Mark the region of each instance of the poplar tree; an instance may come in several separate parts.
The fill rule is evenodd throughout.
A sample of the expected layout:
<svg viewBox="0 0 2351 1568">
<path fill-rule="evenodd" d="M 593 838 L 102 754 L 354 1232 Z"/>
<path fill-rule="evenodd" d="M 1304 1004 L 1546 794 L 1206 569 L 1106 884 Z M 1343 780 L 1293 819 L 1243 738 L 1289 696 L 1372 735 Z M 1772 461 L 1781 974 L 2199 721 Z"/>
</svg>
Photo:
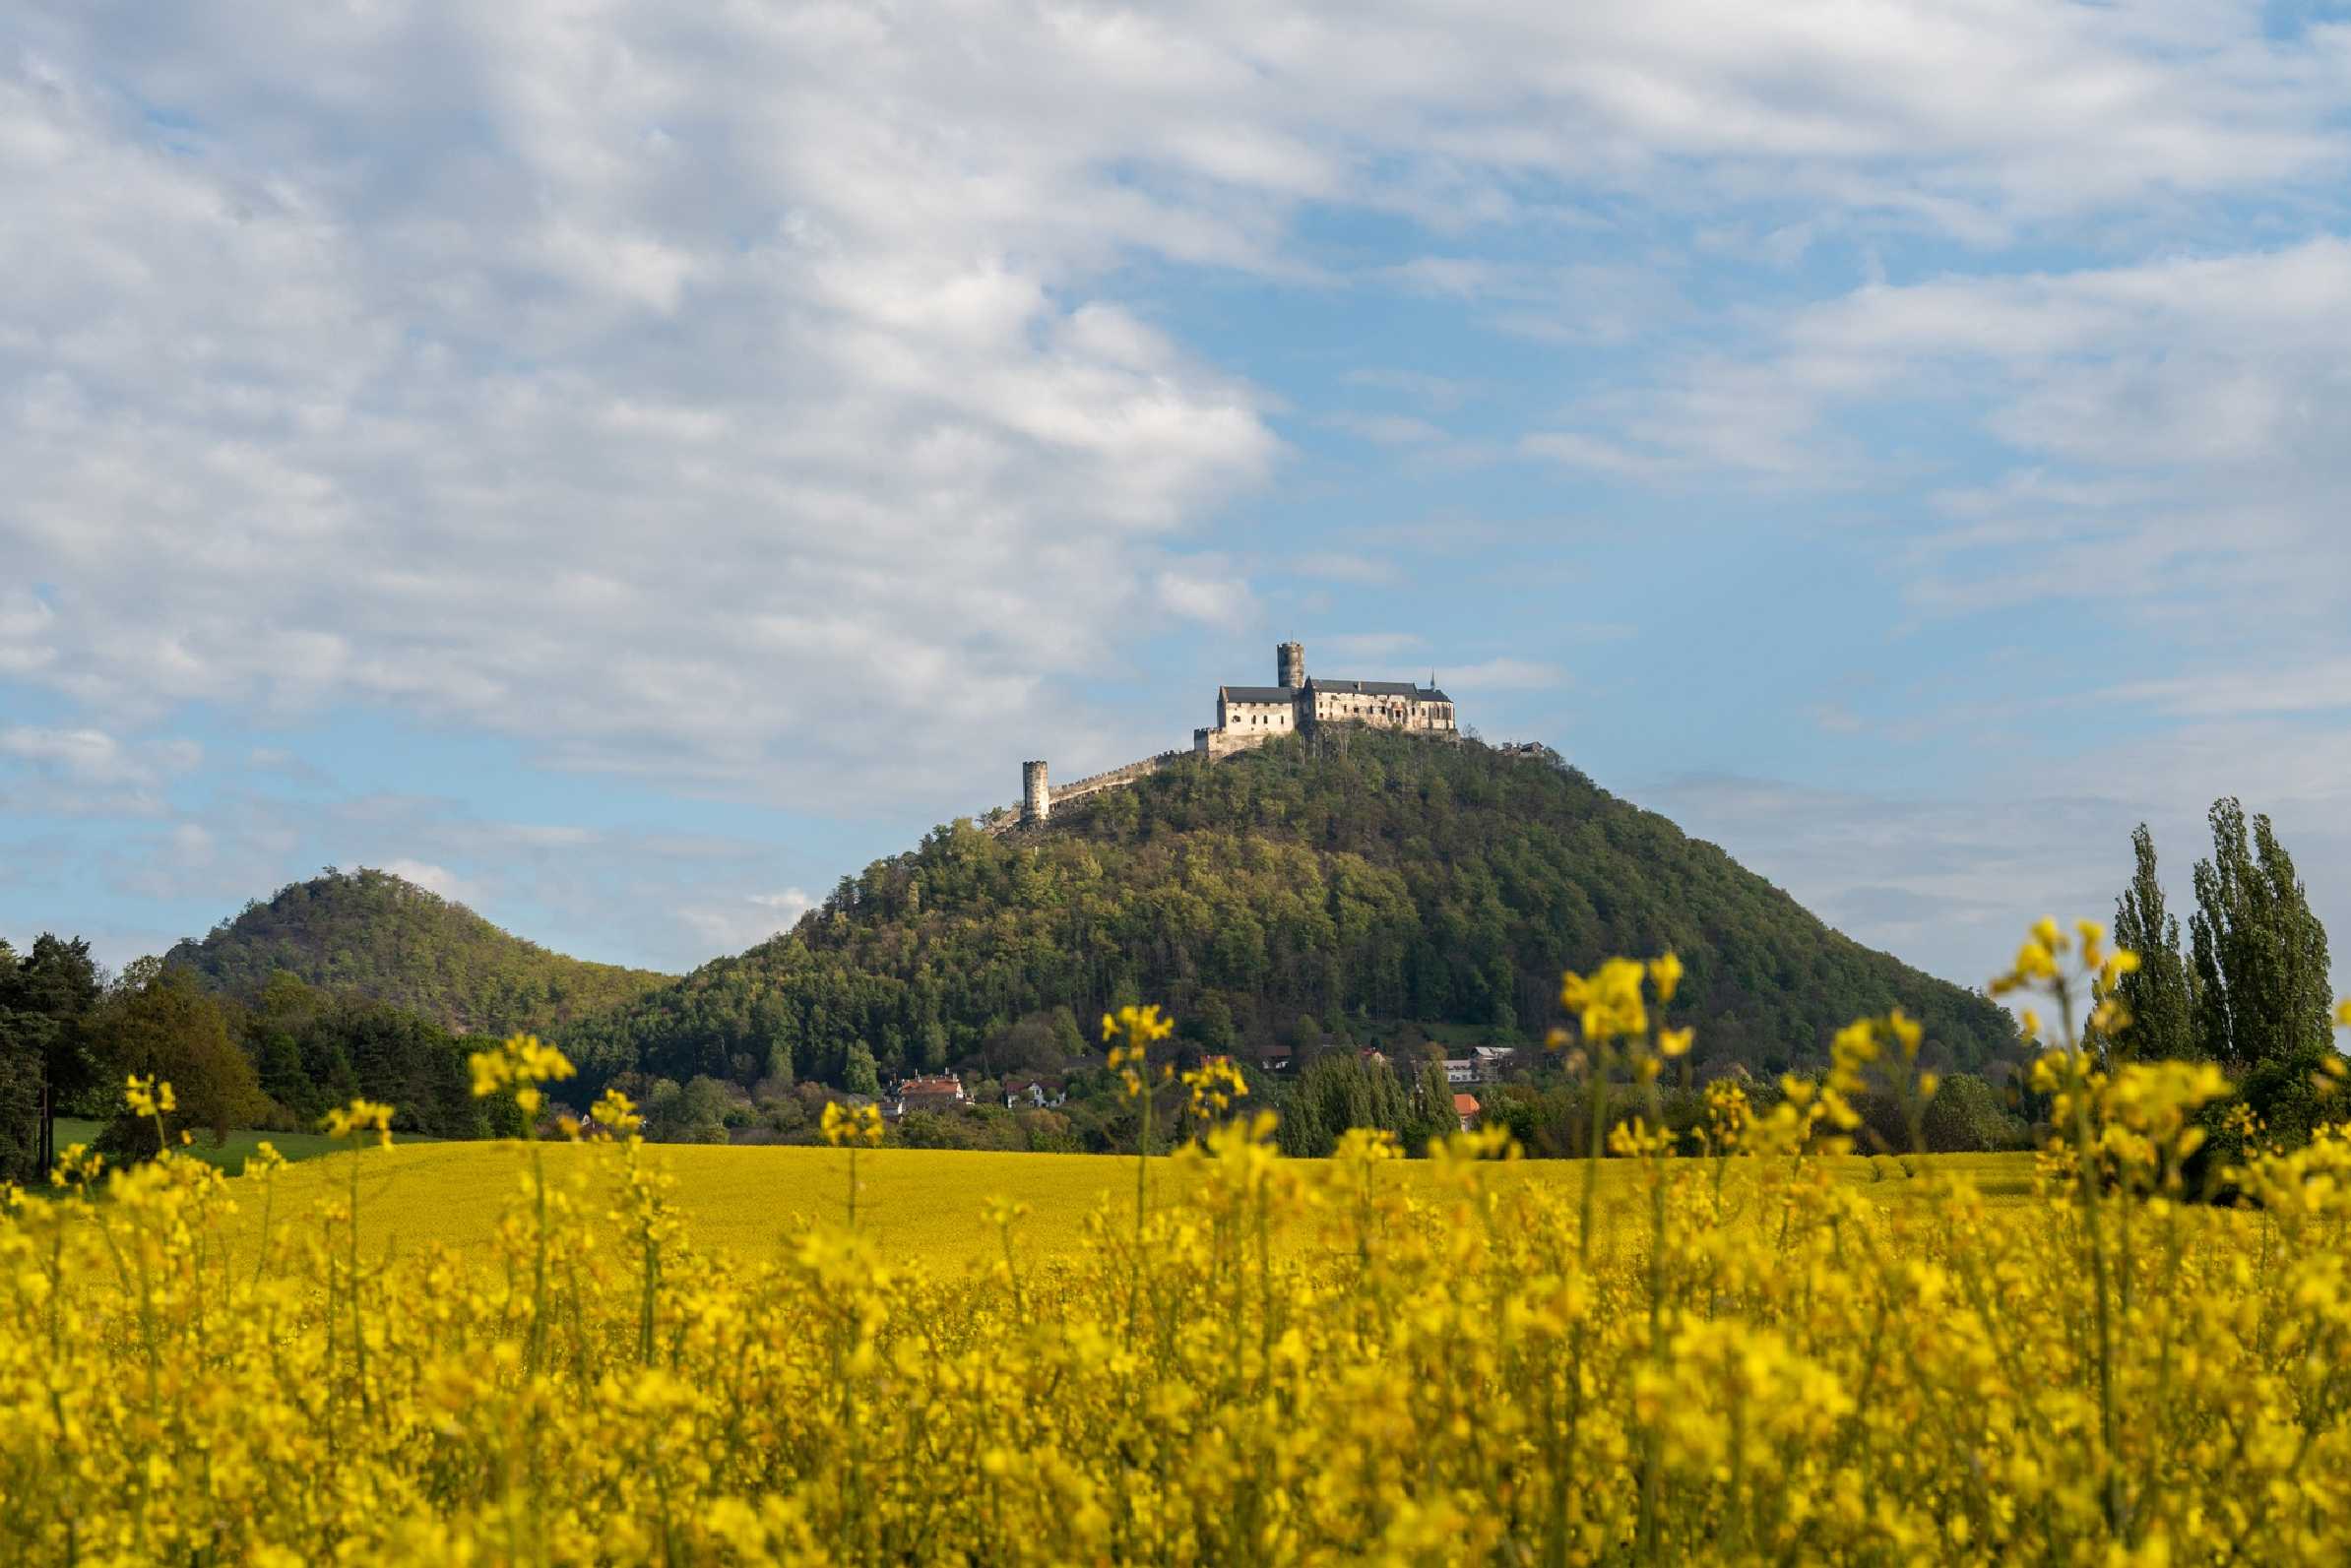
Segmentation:
<svg viewBox="0 0 2351 1568">
<path fill-rule="evenodd" d="M 2194 1031 L 2201 1052 L 2240 1075 L 2316 1058 L 2331 1045 L 2331 1005 L 2326 937 L 2290 860 L 2264 814 L 2248 821 L 2238 799 L 2224 797 L 2210 809 L 2214 856 L 2195 865 L 2194 884 L 2199 908 L 2191 921 Z"/>
<path fill-rule="evenodd" d="M 2193 1013 L 2193 989 L 2182 949 L 2179 920 L 2167 911 L 2165 895 L 2158 876 L 2156 852 L 2148 827 L 2142 822 L 2131 837 L 2136 863 L 2133 878 L 2117 903 L 2114 936 L 2117 946 L 2139 954 L 2141 968 L 2121 979 L 2116 993 L 2132 1020 L 2118 1043 L 2122 1054 L 2148 1060 L 2187 1059 L 2200 1053 Z"/>
</svg>

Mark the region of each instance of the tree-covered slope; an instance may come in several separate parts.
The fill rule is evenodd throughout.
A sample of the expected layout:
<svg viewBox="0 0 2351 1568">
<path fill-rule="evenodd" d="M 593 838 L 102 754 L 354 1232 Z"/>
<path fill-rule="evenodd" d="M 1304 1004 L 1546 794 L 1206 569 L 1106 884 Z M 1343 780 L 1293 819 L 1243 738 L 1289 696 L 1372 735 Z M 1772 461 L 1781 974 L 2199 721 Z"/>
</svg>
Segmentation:
<svg viewBox="0 0 2351 1568">
<path fill-rule="evenodd" d="M 1384 1020 L 1473 1026 L 1537 1037 L 1555 1018 L 1558 973 L 1615 955 L 1678 951 L 1688 967 L 1678 1013 L 1700 1026 L 1700 1060 L 1771 1071 L 1822 1058 L 1832 1031 L 1860 1015 L 1901 1005 L 1925 1020 L 1938 1061 L 1969 1068 L 2015 1048 L 2013 1024 L 1999 1006 L 1843 937 L 1717 848 L 1608 793 L 1555 759 L 1362 731 L 1318 745 L 1288 738 L 1225 763 L 1190 762 L 1056 813 L 1049 825 L 995 838 L 961 823 L 936 830 L 914 851 L 870 866 L 786 934 L 562 1033 L 591 1080 L 633 1069 L 682 1080 L 697 1073 L 743 1080 L 784 1067 L 838 1085 L 853 1045 L 864 1042 L 887 1074 L 972 1058 L 1022 1020 L 1066 1005 L 1082 1020 L 1125 999 L 1167 1003 L 1197 1045 L 1225 1050 L 1287 1035 L 1302 1025 L 1374 1035 Z"/>
<path fill-rule="evenodd" d="M 249 1005 L 257 1002 L 274 973 L 288 972 L 310 985 L 387 1003 L 424 1015 L 457 1035 L 548 1031 L 639 996 L 670 976 L 573 959 L 512 936 L 471 910 L 387 872 L 362 868 L 289 885 L 265 903 L 256 902 L 200 940 L 179 942 L 165 957 L 165 964 L 190 968 L 215 987 Z"/>
</svg>

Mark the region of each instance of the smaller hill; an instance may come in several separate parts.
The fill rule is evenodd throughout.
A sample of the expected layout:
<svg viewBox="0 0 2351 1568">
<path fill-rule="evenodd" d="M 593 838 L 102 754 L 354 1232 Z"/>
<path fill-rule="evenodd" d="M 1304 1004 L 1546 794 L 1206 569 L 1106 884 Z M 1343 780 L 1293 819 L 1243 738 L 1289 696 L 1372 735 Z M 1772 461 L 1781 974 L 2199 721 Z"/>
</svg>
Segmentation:
<svg viewBox="0 0 2351 1568">
<path fill-rule="evenodd" d="M 546 1032 L 626 1002 L 670 979 L 666 974 L 573 959 L 513 935 L 469 909 L 386 871 L 364 868 L 328 873 L 285 888 L 265 903 L 256 901 L 198 940 L 181 941 L 164 956 L 166 964 L 191 969 L 213 987 L 251 1006 L 276 973 L 290 973 L 311 986 L 380 1001 L 423 1015 L 456 1035 Z"/>
</svg>

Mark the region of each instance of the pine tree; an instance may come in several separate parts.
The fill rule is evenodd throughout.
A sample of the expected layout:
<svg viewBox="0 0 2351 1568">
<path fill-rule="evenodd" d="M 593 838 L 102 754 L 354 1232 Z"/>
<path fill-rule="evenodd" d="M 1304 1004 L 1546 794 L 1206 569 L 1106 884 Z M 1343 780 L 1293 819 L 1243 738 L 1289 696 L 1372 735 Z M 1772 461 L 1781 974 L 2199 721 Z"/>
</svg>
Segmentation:
<svg viewBox="0 0 2351 1568">
<path fill-rule="evenodd" d="M 2202 1052 L 2240 1075 L 2316 1057 L 2331 1044 L 2330 998 L 2326 938 L 2288 855 L 2276 840 L 2267 816 L 2255 816 L 2249 841 L 2247 820 L 2238 800 L 2224 797 L 2210 809 L 2215 847 L 2212 859 L 2198 862 L 2193 878 L 2199 907 L 2190 922 L 2195 993 L 2194 1031 Z"/>
<path fill-rule="evenodd" d="M 2133 879 L 2118 901 L 2114 935 L 2117 946 L 2139 954 L 2141 968 L 2121 980 L 2116 993 L 2132 1020 L 2119 1043 L 2122 1054 L 2148 1060 L 2186 1059 L 2198 1054 L 2191 978 L 2182 952 L 2178 918 L 2168 913 L 2150 831 L 2142 822 L 2131 837 L 2136 861 Z"/>
</svg>

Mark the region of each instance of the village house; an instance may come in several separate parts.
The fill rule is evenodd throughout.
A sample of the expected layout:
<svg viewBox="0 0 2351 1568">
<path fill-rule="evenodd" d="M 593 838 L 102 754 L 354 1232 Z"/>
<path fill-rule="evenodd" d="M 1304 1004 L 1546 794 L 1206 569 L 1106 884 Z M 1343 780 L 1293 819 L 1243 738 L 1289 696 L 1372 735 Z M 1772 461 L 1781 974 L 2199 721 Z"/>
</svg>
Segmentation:
<svg viewBox="0 0 2351 1568">
<path fill-rule="evenodd" d="M 1445 1058 L 1442 1063 L 1448 1085 L 1457 1086 L 1481 1082 L 1479 1063 L 1473 1058 Z"/>
<path fill-rule="evenodd" d="M 1498 1081 L 1506 1071 L 1516 1065 L 1518 1052 L 1512 1047 L 1479 1046 L 1473 1048 L 1471 1055 L 1476 1071 L 1476 1082 L 1493 1083 Z"/>
<path fill-rule="evenodd" d="M 1481 1103 L 1475 1096 L 1467 1093 L 1456 1093 L 1453 1097 L 1453 1103 L 1460 1129 L 1464 1133 L 1472 1131 L 1482 1110 Z"/>
<path fill-rule="evenodd" d="M 917 1110 L 949 1111 L 970 1103 L 969 1098 L 960 1079 L 951 1075 L 911 1077 L 901 1082 L 885 1106 L 884 1114 L 895 1120 Z"/>
<path fill-rule="evenodd" d="M 1058 1080 L 1029 1079 L 1017 1081 L 1007 1081 L 1003 1087 L 1005 1107 L 1013 1109 L 1048 1108 L 1065 1103 L 1066 1093 Z"/>
</svg>

